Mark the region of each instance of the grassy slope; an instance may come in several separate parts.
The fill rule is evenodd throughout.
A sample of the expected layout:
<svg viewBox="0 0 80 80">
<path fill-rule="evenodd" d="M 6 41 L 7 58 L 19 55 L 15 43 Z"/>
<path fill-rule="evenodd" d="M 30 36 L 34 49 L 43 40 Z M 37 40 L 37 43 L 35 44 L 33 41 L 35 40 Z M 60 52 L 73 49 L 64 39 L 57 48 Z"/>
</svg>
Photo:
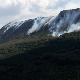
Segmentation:
<svg viewBox="0 0 80 80">
<path fill-rule="evenodd" d="M 67 79 L 74 80 L 80 80 L 80 33 L 72 33 L 70 34 L 66 34 L 58 38 L 47 37 L 43 36 L 43 37 L 39 35 L 38 37 L 36 36 L 31 37 L 23 39 L 12 41 L 11 41 L 7 43 L 3 43 L 3 46 L 0 45 L 1 46 L 0 48 L 1 58 L 3 58 L 4 59 L 0 60 L 0 79 L 3 80 L 35 80 L 69 80 Z M 13 55 L 15 56 L 12 56 Z M 9 57 L 10 56 L 12 57 Z"/>
</svg>

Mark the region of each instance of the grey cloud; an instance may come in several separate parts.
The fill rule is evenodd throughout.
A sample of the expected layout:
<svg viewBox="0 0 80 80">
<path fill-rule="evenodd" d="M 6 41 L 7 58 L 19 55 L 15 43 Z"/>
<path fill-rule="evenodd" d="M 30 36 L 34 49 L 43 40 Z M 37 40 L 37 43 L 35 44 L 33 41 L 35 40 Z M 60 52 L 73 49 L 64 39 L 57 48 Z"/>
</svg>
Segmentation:
<svg viewBox="0 0 80 80">
<path fill-rule="evenodd" d="M 72 5 L 74 2 L 76 5 L 80 5 L 80 0 L 57 0 L 59 1 L 55 0 L 44 0 L 47 1 L 48 1 L 49 5 L 47 6 L 45 5 L 45 1 L 44 4 L 42 3 L 45 7 L 41 6 L 41 3 L 40 5 L 37 3 L 36 2 L 37 0 L 26 0 L 26 1 L 25 3 L 24 1 L 24 0 L 18 0 L 21 1 L 22 2 L 16 2 L 18 3 L 15 7 L 15 4 L 12 4 L 5 8 L 4 6 L 4 8 L 0 8 L 0 24 L 4 24 L 3 25 L 8 22 L 9 22 L 13 19 L 16 19 L 18 16 L 19 20 L 23 19 L 27 19 L 39 16 L 40 14 L 40 16 L 43 15 L 43 16 L 50 15 L 50 11 L 52 15 L 53 12 L 53 15 L 57 15 L 55 14 L 57 13 L 64 9 L 65 11 L 65 7 L 68 7 L 66 6 L 71 7 L 66 4 L 70 3 Z M 25 4 L 25 8 L 24 5 L 21 3 L 24 2 Z M 55 1 L 55 5 L 53 4 Z M 17 0 L 15 0 L 17 1 L 19 1 Z M 28 1 L 28 4 L 27 2 Z"/>
<path fill-rule="evenodd" d="M 30 12 L 39 12 L 40 10 L 40 6 L 36 5 L 38 4 L 32 3 L 30 8 L 29 9 Z"/>
<path fill-rule="evenodd" d="M 50 5 L 46 8 L 49 9 L 56 9 L 60 8 L 65 9 L 66 6 L 69 2 L 72 6 L 73 3 L 79 4 L 80 2 L 80 0 L 75 1 L 77 0 L 57 0 L 59 1 L 55 3 L 55 6 Z"/>
<path fill-rule="evenodd" d="M 54 5 L 54 9 L 56 9 L 60 7 L 60 8 L 64 8 L 67 3 L 68 5 L 69 1 L 70 0 L 65 0 L 67 1 L 58 1 L 56 5 L 55 7 Z"/>
<path fill-rule="evenodd" d="M 13 3 L 11 6 L 4 8 L 0 8 L 0 17 L 9 16 L 14 16 L 20 13 L 21 8 L 20 5 L 15 6 Z"/>
<path fill-rule="evenodd" d="M 65 6 L 69 1 L 70 0 L 63 0 L 65 1 L 59 0 L 57 0 L 59 1 L 55 3 L 55 7 L 54 5 L 50 5 L 46 8 L 49 9 L 56 9 L 60 7 L 61 9 L 61 7 L 64 8 Z"/>
</svg>

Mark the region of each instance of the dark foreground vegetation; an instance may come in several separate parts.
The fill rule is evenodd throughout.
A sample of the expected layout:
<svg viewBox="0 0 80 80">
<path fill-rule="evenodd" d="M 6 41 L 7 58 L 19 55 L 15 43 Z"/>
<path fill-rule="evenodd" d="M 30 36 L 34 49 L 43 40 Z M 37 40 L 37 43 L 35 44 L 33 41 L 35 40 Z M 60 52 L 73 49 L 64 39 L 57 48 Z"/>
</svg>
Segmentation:
<svg viewBox="0 0 80 80">
<path fill-rule="evenodd" d="M 52 37 L 48 36 L 47 37 L 43 36 L 44 37 L 40 36 L 36 37 L 37 36 L 33 36 L 23 39 L 15 40 L 0 44 L 0 76 L 0 80 L 80 80 L 80 33 L 79 33 L 73 32 L 75 33 L 65 34 L 57 38 Z"/>
</svg>

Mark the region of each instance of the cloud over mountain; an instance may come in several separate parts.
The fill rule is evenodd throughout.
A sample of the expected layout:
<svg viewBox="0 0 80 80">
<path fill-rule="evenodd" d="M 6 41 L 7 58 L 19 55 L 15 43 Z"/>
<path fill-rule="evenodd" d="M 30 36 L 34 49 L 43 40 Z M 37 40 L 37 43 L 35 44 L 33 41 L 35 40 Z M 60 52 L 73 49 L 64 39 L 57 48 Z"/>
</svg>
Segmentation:
<svg viewBox="0 0 80 80">
<path fill-rule="evenodd" d="M 0 25 L 4 25 L 7 23 L 11 21 L 18 20 L 23 20 L 36 17 L 45 16 L 51 16 L 51 15 L 55 16 L 61 11 L 67 9 L 80 8 L 80 0 L 75 1 L 77 0 L 0 0 L 0 19 L 1 17 L 0 21 Z M 3 26 L 0 26 L 1 27 Z"/>
</svg>

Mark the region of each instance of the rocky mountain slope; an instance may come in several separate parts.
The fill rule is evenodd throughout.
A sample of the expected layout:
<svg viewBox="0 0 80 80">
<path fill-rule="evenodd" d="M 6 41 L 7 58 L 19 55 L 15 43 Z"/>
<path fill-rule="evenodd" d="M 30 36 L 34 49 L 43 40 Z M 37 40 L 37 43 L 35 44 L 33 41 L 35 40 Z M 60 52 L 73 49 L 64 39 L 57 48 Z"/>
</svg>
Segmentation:
<svg viewBox="0 0 80 80">
<path fill-rule="evenodd" d="M 59 36 L 65 33 L 71 33 L 69 32 L 79 31 L 80 29 L 80 9 L 78 8 L 76 9 L 68 10 L 64 10 L 59 13 L 56 17 L 51 16 L 49 17 L 40 17 L 33 19 L 31 19 L 19 22 L 11 22 L 7 24 L 0 29 L 0 35 L 2 39 L 6 39 L 16 36 L 25 37 L 29 35 L 35 34 L 39 32 L 45 31 L 48 32 L 47 35 L 49 34 L 53 36 Z"/>
</svg>

